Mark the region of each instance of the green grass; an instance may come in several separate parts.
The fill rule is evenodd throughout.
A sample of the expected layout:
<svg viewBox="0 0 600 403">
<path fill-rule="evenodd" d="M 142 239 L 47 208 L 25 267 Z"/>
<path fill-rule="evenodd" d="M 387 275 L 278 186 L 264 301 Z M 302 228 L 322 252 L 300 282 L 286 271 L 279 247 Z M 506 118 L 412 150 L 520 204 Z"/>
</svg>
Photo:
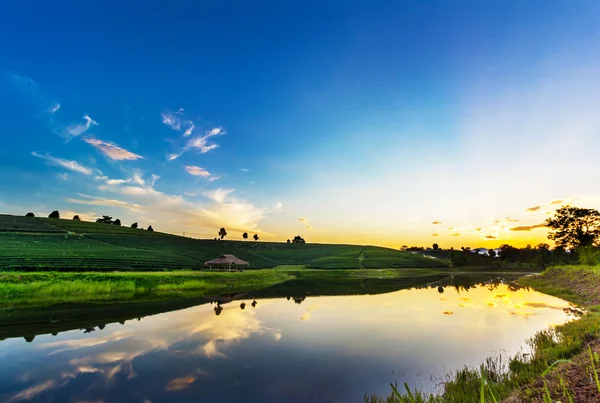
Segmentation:
<svg viewBox="0 0 600 403">
<path fill-rule="evenodd" d="M 84 270 L 109 271 L 196 269 L 204 268 L 204 262 L 224 254 L 232 254 L 249 262 L 251 269 L 272 268 L 279 266 L 303 266 L 319 269 L 425 268 L 443 268 L 448 266 L 447 261 L 427 258 L 420 255 L 388 248 L 354 245 L 309 244 L 292 244 L 271 242 L 198 240 L 157 232 L 151 232 L 113 225 L 61 219 L 33 218 L 2 215 L 0 219 L 0 269 L 80 271 Z"/>
<path fill-rule="evenodd" d="M 179 295 L 183 297 L 198 297 L 204 295 L 263 288 L 295 278 L 290 274 L 284 271 L 257 270 L 240 273 L 186 271 L 160 272 L 122 272 L 110 273 L 88 272 L 0 272 L 0 308 L 12 308 L 18 306 L 41 306 L 59 303 L 122 301 L 132 301 L 142 297 L 149 300 L 163 298 L 165 293 L 194 292 L 190 295 Z"/>
</svg>

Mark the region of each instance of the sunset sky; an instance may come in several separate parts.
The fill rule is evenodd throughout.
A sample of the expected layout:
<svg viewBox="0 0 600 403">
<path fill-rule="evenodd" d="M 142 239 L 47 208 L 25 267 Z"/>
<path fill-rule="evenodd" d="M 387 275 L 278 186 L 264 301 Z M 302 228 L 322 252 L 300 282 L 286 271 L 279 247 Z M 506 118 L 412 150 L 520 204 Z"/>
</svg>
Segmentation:
<svg viewBox="0 0 600 403">
<path fill-rule="evenodd" d="M 241 239 L 241 232 L 258 233 L 262 240 L 284 241 L 299 234 L 309 242 L 359 243 L 390 246 L 421 245 L 488 247 L 546 242 L 546 230 L 540 225 L 555 209 L 565 204 L 600 209 L 600 1 L 587 1 L 323 1 L 248 1 L 6 2 L 0 14 L 0 172 L 0 213 L 46 215 L 57 208 L 65 219 L 77 214 L 87 221 L 105 214 L 161 231 L 212 238 L 225 226 L 231 239 Z"/>
</svg>

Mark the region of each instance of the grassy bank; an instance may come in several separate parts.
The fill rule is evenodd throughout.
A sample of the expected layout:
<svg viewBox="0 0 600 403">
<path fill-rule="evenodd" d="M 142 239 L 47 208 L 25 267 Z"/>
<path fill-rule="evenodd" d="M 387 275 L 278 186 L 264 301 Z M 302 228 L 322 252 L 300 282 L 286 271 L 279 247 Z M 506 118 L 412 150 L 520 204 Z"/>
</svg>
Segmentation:
<svg viewBox="0 0 600 403">
<path fill-rule="evenodd" d="M 237 273 L 185 271 L 161 272 L 121 272 L 109 273 L 87 272 L 78 273 L 70 272 L 0 272 L 0 308 L 28 305 L 39 305 L 60 303 L 121 301 L 132 300 L 139 296 L 156 297 L 160 294 L 190 292 L 197 296 L 262 288 L 292 279 L 292 275 L 285 271 L 271 270 L 256 270 Z"/>
<path fill-rule="evenodd" d="M 600 383 L 597 378 L 600 367 L 600 307 L 600 267 L 565 266 L 549 268 L 539 276 L 528 276 L 521 279 L 520 284 L 534 288 L 539 291 L 565 299 L 586 308 L 588 312 L 578 320 L 539 332 L 530 339 L 531 355 L 520 355 L 510 358 L 505 366 L 502 358 L 490 359 L 479 368 L 466 368 L 451 375 L 443 385 L 442 392 L 438 397 L 400 388 L 401 392 L 393 390 L 388 397 L 382 398 L 375 396 L 365 397 L 365 402 L 373 403 L 410 402 L 451 403 L 474 402 L 501 402 L 510 403 L 527 402 L 544 403 L 563 402 L 585 403 L 600 400 Z"/>
<path fill-rule="evenodd" d="M 153 272 L 114 272 L 110 273 L 90 272 L 0 272 L 0 308 L 34 305 L 47 305 L 60 303 L 122 301 L 143 299 L 152 300 L 163 296 L 194 297 L 224 293 L 258 290 L 277 284 L 295 280 L 314 285 L 312 289 L 316 293 L 325 288 L 329 292 L 336 291 L 341 294 L 360 291 L 366 286 L 360 281 L 367 280 L 411 280 L 406 283 L 410 285 L 426 284 L 432 276 L 445 277 L 448 273 L 446 269 L 399 269 L 327 270 L 311 269 L 304 266 L 281 266 L 273 269 L 249 270 L 242 272 L 173 271 Z"/>
</svg>

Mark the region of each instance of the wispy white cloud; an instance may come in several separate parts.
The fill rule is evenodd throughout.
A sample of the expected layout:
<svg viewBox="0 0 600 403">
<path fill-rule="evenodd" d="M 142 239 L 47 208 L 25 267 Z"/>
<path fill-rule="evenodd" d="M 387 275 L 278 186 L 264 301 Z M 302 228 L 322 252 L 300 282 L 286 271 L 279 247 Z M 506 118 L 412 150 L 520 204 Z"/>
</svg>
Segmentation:
<svg viewBox="0 0 600 403">
<path fill-rule="evenodd" d="M 175 160 L 180 157 L 183 153 L 184 152 L 181 152 L 177 153 L 172 153 L 167 156 L 168 161 L 172 161 Z"/>
<path fill-rule="evenodd" d="M 32 78 L 27 76 L 21 75 L 12 72 L 10 73 L 9 74 L 9 79 L 14 83 L 22 85 L 34 86 L 37 84 L 36 83 Z"/>
<path fill-rule="evenodd" d="M 99 149 L 102 153 L 108 157 L 113 160 L 132 160 L 143 159 L 143 157 L 137 154 L 131 152 L 122 148 L 115 144 L 110 142 L 106 142 L 98 139 L 92 138 L 84 138 L 83 140 L 87 143 Z"/>
<path fill-rule="evenodd" d="M 130 179 L 111 179 L 106 176 L 96 176 L 96 180 L 104 181 L 106 184 L 113 185 L 119 185 L 123 184 L 128 183 L 132 180 Z"/>
<path fill-rule="evenodd" d="M 91 126 L 95 126 L 100 125 L 86 114 L 83 118 L 85 121 L 84 123 L 72 124 L 62 129 L 59 134 L 69 139 L 80 135 L 84 133 L 89 130 Z"/>
<path fill-rule="evenodd" d="M 234 189 L 225 189 L 220 188 L 216 189 L 204 192 L 204 195 L 210 199 L 218 203 L 224 203 L 228 196 L 229 195 L 235 191 Z"/>
<path fill-rule="evenodd" d="M 208 180 L 211 182 L 213 182 L 222 178 L 222 176 L 212 176 L 214 177 L 210 177 Z"/>
<path fill-rule="evenodd" d="M 170 161 L 174 160 L 178 158 L 184 153 L 190 150 L 195 149 L 199 150 L 203 154 L 208 152 L 219 147 L 219 145 L 209 141 L 210 138 L 219 135 L 221 135 L 226 133 L 221 127 L 217 127 L 207 131 L 201 136 L 197 136 L 189 139 L 186 144 L 181 150 L 180 152 L 169 154 L 167 158 Z M 192 122 L 187 122 L 192 125 L 184 134 L 184 137 L 190 137 L 195 127 Z"/>
<path fill-rule="evenodd" d="M 145 181 L 142 176 L 141 172 L 139 170 L 135 170 L 131 179 L 132 182 L 139 185 L 143 186 L 145 185 Z"/>
<path fill-rule="evenodd" d="M 216 127 L 206 132 L 205 135 L 209 137 L 212 136 L 223 134 L 226 134 L 223 131 L 222 127 Z"/>
<path fill-rule="evenodd" d="M 57 112 L 60 108 L 61 107 L 60 103 L 56 103 L 56 104 L 52 106 L 49 110 L 50 113 L 53 114 Z"/>
<path fill-rule="evenodd" d="M 213 143 L 211 144 L 208 143 L 208 139 L 210 136 L 206 136 L 198 137 L 189 140 L 184 150 L 185 151 L 194 148 L 198 149 L 202 153 L 206 153 L 211 150 L 218 148 L 218 145 Z"/>
<path fill-rule="evenodd" d="M 196 166 L 186 166 L 185 169 L 190 175 L 196 176 L 200 176 L 205 177 L 205 178 L 210 177 L 210 173 L 206 170 L 200 167 Z"/>
<path fill-rule="evenodd" d="M 53 157 L 49 155 L 41 155 L 35 151 L 30 154 L 32 155 L 45 160 L 52 165 L 62 167 L 66 169 L 86 175 L 91 175 L 94 171 L 90 168 L 86 167 L 82 165 L 76 161 Z"/>
<path fill-rule="evenodd" d="M 195 124 L 193 122 L 189 121 L 185 123 L 189 126 L 188 127 L 185 131 L 183 135 L 185 137 L 189 137 L 193 132 L 195 128 Z"/>
<path fill-rule="evenodd" d="M 151 177 L 151 182 L 150 187 L 154 187 L 155 184 L 158 179 L 160 179 L 160 176 L 155 174 L 152 174 Z"/>
<path fill-rule="evenodd" d="M 119 200 L 103 198 L 99 197 L 95 197 L 83 194 L 77 194 L 82 199 L 67 198 L 66 202 L 78 204 L 93 205 L 112 207 L 117 207 L 124 208 L 129 210 L 138 212 L 144 207 L 135 203 L 131 203 Z"/>
<path fill-rule="evenodd" d="M 58 175 L 57 173 L 57 178 L 60 180 L 64 181 L 68 180 L 69 176 L 68 173 L 59 173 Z"/>
<path fill-rule="evenodd" d="M 240 168 L 240 171 L 245 172 L 249 172 L 249 169 L 244 168 Z"/>
<path fill-rule="evenodd" d="M 163 124 L 167 126 L 173 130 L 177 131 L 181 130 L 181 119 L 176 115 L 178 114 L 167 111 L 161 113 L 162 121 Z M 184 109 L 180 109 L 181 112 Z"/>
</svg>

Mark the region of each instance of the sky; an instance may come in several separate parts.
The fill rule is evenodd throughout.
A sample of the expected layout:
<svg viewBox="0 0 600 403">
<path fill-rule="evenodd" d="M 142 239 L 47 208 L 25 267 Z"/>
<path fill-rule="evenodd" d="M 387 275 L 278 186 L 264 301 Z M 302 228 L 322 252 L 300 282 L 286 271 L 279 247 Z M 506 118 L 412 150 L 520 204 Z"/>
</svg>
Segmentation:
<svg viewBox="0 0 600 403">
<path fill-rule="evenodd" d="M 518 246 L 548 242 L 542 222 L 563 204 L 600 209 L 600 101 L 600 4 L 596 1 L 369 1 L 170 1 L 128 1 L 118 2 L 5 2 L 0 20 L 0 152 L 0 213 L 42 215 L 58 209 L 65 219 L 77 214 L 86 221 L 107 214 L 124 222 L 199 238 L 212 238 L 225 226 L 229 239 L 241 239 L 242 232 L 257 233 L 262 240 L 284 241 L 300 234 L 308 241 L 390 246 L 438 244 L 442 247 L 494 247 L 507 243 Z"/>
</svg>

